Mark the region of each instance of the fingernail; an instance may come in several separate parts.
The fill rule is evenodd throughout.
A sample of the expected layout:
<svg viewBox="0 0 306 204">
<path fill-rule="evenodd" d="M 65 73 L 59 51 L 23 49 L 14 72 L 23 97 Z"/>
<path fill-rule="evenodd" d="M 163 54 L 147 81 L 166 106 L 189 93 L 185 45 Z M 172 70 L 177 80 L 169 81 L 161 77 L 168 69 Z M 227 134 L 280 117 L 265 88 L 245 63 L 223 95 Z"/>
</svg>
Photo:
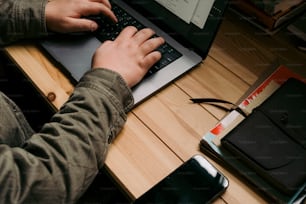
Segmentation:
<svg viewBox="0 0 306 204">
<path fill-rule="evenodd" d="M 95 23 L 92 23 L 91 26 L 91 32 L 95 31 L 98 27 L 99 26 Z"/>
</svg>

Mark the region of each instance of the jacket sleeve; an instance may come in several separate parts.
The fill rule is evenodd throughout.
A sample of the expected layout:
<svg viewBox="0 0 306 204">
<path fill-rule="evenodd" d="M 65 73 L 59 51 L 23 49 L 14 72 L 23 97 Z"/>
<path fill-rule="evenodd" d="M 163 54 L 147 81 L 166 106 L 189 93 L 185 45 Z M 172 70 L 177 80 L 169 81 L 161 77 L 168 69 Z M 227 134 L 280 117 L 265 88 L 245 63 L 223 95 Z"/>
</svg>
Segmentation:
<svg viewBox="0 0 306 204">
<path fill-rule="evenodd" d="M 81 196 L 91 183 L 102 166 L 110 143 L 122 128 L 126 120 L 126 113 L 133 107 L 133 98 L 130 90 L 119 75 L 109 70 L 103 69 L 95 69 L 86 74 L 75 89 L 68 102 L 63 105 L 59 112 L 54 115 L 49 123 L 45 124 L 40 132 L 32 136 L 22 148 L 11 148 L 6 145 L 0 145 L 0 200 L 4 203 L 73 203 Z"/>
<path fill-rule="evenodd" d="M 7 44 L 20 39 L 29 38 L 35 38 L 47 35 L 47 30 L 45 20 L 45 6 L 48 0 L 0 0 L 0 45 Z"/>
</svg>

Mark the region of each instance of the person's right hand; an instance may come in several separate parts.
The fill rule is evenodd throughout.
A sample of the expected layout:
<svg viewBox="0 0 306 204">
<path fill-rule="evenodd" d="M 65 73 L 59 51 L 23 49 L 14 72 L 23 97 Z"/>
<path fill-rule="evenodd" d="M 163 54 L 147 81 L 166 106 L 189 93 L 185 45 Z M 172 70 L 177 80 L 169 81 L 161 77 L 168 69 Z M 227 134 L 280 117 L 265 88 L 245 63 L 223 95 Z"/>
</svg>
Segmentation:
<svg viewBox="0 0 306 204">
<path fill-rule="evenodd" d="M 130 26 L 124 29 L 117 38 L 113 41 L 105 41 L 96 51 L 93 57 L 92 64 L 92 68 L 104 68 L 112 70 L 120 74 L 127 83 L 129 87 L 132 87 L 138 83 L 144 76 L 148 72 L 149 68 L 153 66 L 161 57 L 161 53 L 155 50 L 164 43 L 164 39 L 160 37 L 152 38 L 154 31 L 148 28 L 143 29 L 139 31 L 134 27 Z"/>
</svg>

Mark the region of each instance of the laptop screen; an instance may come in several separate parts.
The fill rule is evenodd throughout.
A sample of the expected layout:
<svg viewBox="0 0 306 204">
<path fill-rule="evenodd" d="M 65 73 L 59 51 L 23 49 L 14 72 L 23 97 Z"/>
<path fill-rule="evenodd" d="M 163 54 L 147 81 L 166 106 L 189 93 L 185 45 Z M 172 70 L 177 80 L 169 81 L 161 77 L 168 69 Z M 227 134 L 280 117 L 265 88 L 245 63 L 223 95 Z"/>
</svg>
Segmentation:
<svg viewBox="0 0 306 204">
<path fill-rule="evenodd" d="M 193 50 L 203 57 L 207 55 L 208 51 L 216 33 L 218 27 L 222 20 L 221 19 L 228 1 L 225 0 L 157 0 L 125 0 L 125 2 L 144 15 L 148 19 L 163 28 L 166 32 L 188 48 Z"/>
</svg>

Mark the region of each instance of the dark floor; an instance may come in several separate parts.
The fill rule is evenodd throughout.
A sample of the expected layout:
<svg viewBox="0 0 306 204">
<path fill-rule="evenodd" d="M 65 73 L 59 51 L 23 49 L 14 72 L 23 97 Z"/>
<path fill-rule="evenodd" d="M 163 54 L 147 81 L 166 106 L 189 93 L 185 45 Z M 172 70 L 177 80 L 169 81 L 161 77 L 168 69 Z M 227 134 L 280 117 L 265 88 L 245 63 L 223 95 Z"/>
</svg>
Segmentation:
<svg viewBox="0 0 306 204">
<path fill-rule="evenodd" d="M 47 122 L 53 114 L 54 110 L 48 106 L 47 102 L 44 100 L 29 82 L 21 73 L 0 51 L 0 90 L 13 100 L 21 109 L 25 115 L 30 124 L 35 131 L 39 131 L 42 125 Z M 129 203 L 129 200 L 120 192 L 116 186 L 112 181 L 106 174 L 103 169 L 98 175 L 93 183 L 83 197 L 79 201 L 80 204 L 85 203 L 113 203 Z"/>
</svg>

